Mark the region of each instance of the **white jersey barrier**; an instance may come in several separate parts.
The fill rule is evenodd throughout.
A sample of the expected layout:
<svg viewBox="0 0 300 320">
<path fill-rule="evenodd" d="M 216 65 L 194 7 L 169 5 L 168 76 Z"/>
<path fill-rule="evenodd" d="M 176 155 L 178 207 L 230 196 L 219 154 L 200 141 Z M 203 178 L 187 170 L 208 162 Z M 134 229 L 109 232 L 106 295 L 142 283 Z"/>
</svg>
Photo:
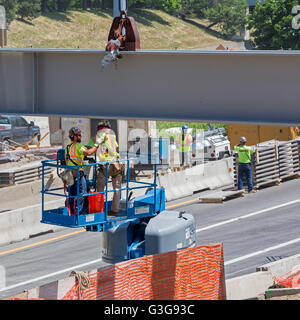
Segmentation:
<svg viewBox="0 0 300 320">
<path fill-rule="evenodd" d="M 166 201 L 169 201 L 192 195 L 195 192 L 207 189 L 211 190 L 222 187 L 233 185 L 234 181 L 233 174 L 233 163 L 232 158 L 227 158 L 222 160 L 207 162 L 209 163 L 200 164 L 184 170 L 163 175 L 158 177 L 158 185 L 165 187 L 165 193 Z"/>
<path fill-rule="evenodd" d="M 187 176 L 186 171 L 179 171 L 175 172 L 164 175 L 158 177 L 158 184 L 161 186 L 165 188 L 165 195 L 166 201 L 168 201 L 188 196 L 193 194 L 193 190 L 189 184 Z"/>
<path fill-rule="evenodd" d="M 55 231 L 64 228 L 56 226 L 45 224 L 40 223 L 42 216 L 42 210 L 41 205 L 35 205 L 0 213 L 0 245 L 3 245 L 20 241 L 28 239 L 32 236 L 51 231 Z M 52 209 L 64 205 L 64 199 L 62 200 L 57 200 L 46 203 L 45 206 L 46 209 Z"/>
</svg>

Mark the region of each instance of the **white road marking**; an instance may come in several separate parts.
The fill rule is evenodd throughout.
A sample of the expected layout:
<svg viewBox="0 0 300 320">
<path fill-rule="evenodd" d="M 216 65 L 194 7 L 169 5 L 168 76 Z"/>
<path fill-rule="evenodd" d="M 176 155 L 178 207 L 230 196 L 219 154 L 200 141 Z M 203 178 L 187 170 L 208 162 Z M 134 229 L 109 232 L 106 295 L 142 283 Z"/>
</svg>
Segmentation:
<svg viewBox="0 0 300 320">
<path fill-rule="evenodd" d="M 293 204 L 300 202 L 300 199 L 296 200 L 290 201 L 289 202 L 279 205 L 268 208 L 261 210 L 248 214 L 234 218 L 230 219 L 211 225 L 202 228 L 196 229 L 196 232 L 206 231 L 207 230 L 221 226 L 227 224 L 244 219 L 251 217 L 274 210 Z"/>
<path fill-rule="evenodd" d="M 75 270 L 86 266 L 91 264 L 100 262 L 103 259 L 98 259 L 96 260 L 90 261 L 86 263 L 85 263 L 75 266 L 65 269 L 52 273 L 26 281 L 12 285 L 8 287 L 0 288 L 0 292 L 6 291 L 9 290 L 22 286 L 38 281 L 46 279 L 50 277 L 55 276 L 62 273 Z"/>
<path fill-rule="evenodd" d="M 242 256 L 228 261 L 224 263 L 225 266 L 230 264 L 238 262 L 252 257 L 260 254 L 265 253 L 269 251 L 275 250 L 295 243 L 300 242 L 300 238 L 296 238 L 296 239 L 286 242 L 261 250 L 251 253 L 247 255 Z"/>
<path fill-rule="evenodd" d="M 292 201 L 286 203 L 261 210 L 248 214 L 235 218 L 223 221 L 222 222 L 205 227 L 204 228 L 196 229 L 196 232 L 200 232 L 221 226 L 227 224 L 243 219 L 247 218 L 274 210 L 293 204 L 300 202 L 300 199 Z M 0 288 L 0 292 L 6 291 L 38 281 L 46 279 L 59 274 L 77 269 L 95 263 L 102 261 L 102 259 L 99 259 L 65 269 L 49 274 L 26 281 L 12 285 L 8 287 Z M 281 244 L 261 250 L 247 255 L 243 256 L 224 262 L 225 266 L 230 264 L 244 260 L 260 254 L 296 243 L 300 241 L 300 238 L 298 238 Z"/>
</svg>

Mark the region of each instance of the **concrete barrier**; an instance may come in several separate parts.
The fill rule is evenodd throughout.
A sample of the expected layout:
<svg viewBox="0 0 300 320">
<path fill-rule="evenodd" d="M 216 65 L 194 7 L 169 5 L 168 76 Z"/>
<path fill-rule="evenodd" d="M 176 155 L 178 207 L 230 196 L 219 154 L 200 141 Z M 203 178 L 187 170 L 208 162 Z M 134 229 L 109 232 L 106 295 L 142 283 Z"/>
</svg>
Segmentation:
<svg viewBox="0 0 300 320">
<path fill-rule="evenodd" d="M 75 284 L 76 281 L 75 276 L 70 276 L 70 277 L 52 282 L 48 284 L 42 286 L 38 288 L 34 289 L 28 291 L 28 299 L 33 298 L 47 299 L 60 300 L 64 297 Z"/>
<path fill-rule="evenodd" d="M 234 278 L 226 280 L 226 292 L 228 300 L 243 300 L 256 298 L 260 295 L 265 294 L 265 292 L 269 287 L 273 285 L 273 277 L 279 277 L 284 275 L 291 271 L 296 267 L 300 265 L 300 254 L 293 256 L 260 266 L 256 268 L 256 272 L 247 275 Z"/>
<path fill-rule="evenodd" d="M 208 180 L 205 176 L 205 167 L 205 163 L 194 166 L 191 168 L 186 169 L 186 174 L 188 182 L 188 183 L 191 187 L 193 191 L 194 192 L 209 189 L 209 185 Z"/>
<path fill-rule="evenodd" d="M 42 209 L 40 204 L 31 206 L 0 213 L 0 245 L 4 245 L 28 239 L 33 236 L 46 232 L 60 230 L 64 228 L 62 227 L 40 223 L 42 216 Z M 57 200 L 45 203 L 45 209 L 52 209 L 64 205 L 64 199 L 59 199 L 61 200 Z"/>
<path fill-rule="evenodd" d="M 39 180 L 22 184 L 5 187 L 0 189 L 0 193 L 1 205 L 0 210 L 12 210 L 24 207 L 30 206 L 41 203 L 42 180 L 40 178 Z M 58 188 L 63 187 L 61 179 L 57 176 L 55 170 L 51 175 L 45 179 L 45 188 Z M 46 195 L 45 197 L 45 201 L 51 201 L 55 199 L 55 197 Z"/>
<path fill-rule="evenodd" d="M 165 197 L 166 201 L 170 201 L 184 197 L 186 193 L 184 191 L 182 195 L 182 188 L 177 187 L 182 183 L 184 184 L 184 180 L 183 182 L 178 178 L 180 177 L 177 173 L 179 172 L 172 172 L 174 173 L 169 173 L 165 175 L 158 176 L 158 177 L 157 181 L 159 186 L 161 186 L 165 188 Z"/>
<path fill-rule="evenodd" d="M 228 158 L 217 161 L 207 163 L 204 169 L 204 178 L 208 185 L 211 190 L 225 186 L 227 186 L 233 184 L 234 182 L 232 174 L 232 158 Z"/>
<path fill-rule="evenodd" d="M 191 195 L 195 192 L 207 189 L 211 190 L 222 187 L 233 185 L 234 181 L 233 174 L 233 163 L 232 158 L 228 158 L 220 160 L 208 162 L 191 167 L 184 170 L 170 173 L 158 177 L 158 183 L 165 188 L 166 197 L 166 201 L 174 200 Z"/>
<path fill-rule="evenodd" d="M 268 287 L 272 285 L 272 277 L 270 272 L 255 272 L 247 275 L 234 278 L 226 280 L 226 296 L 227 300 L 241 300 L 252 299 L 257 297 L 262 294 L 266 291 Z"/>
<path fill-rule="evenodd" d="M 300 265 L 300 254 L 293 256 L 278 260 L 278 261 L 266 264 L 262 266 L 257 267 L 256 270 L 257 272 L 262 271 L 267 271 L 271 273 L 272 277 L 275 276 L 282 276 L 296 267 Z"/>
</svg>

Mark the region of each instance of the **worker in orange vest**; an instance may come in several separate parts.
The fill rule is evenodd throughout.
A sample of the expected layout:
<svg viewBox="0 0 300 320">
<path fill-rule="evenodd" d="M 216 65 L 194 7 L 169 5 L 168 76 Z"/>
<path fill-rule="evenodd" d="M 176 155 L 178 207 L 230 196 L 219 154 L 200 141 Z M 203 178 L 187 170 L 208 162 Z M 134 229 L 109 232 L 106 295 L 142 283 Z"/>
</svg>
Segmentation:
<svg viewBox="0 0 300 320">
<path fill-rule="evenodd" d="M 92 148 L 88 149 L 81 144 L 81 130 L 77 127 L 72 127 L 69 131 L 69 137 L 71 141 L 65 149 L 65 157 L 67 166 L 78 166 L 84 164 L 84 157 L 91 155 L 96 152 L 99 146 L 96 142 Z M 68 203 L 71 215 L 76 215 L 75 209 L 77 205 L 77 198 L 70 198 L 77 195 L 77 179 L 79 180 L 79 194 L 87 194 L 87 187 L 86 178 L 84 174 L 83 167 L 79 168 L 79 176 L 77 177 L 77 170 L 72 170 L 74 179 L 74 184 L 68 187 L 68 194 L 72 197 L 68 197 Z M 79 197 L 79 214 L 88 214 L 88 201 L 87 197 Z"/>
</svg>

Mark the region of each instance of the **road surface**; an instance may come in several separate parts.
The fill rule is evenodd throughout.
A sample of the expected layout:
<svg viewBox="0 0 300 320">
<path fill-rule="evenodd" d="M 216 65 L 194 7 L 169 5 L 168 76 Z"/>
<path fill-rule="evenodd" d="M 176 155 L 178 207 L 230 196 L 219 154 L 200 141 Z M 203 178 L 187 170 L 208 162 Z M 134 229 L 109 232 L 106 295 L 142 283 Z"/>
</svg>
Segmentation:
<svg viewBox="0 0 300 320">
<path fill-rule="evenodd" d="M 166 203 L 168 210 L 183 210 L 194 215 L 196 224 L 196 237 L 197 245 L 216 243 L 223 243 L 225 267 L 225 277 L 228 279 L 257 271 L 255 267 L 286 257 L 299 254 L 300 236 L 300 221 L 299 217 L 300 205 L 300 179 L 294 179 L 275 186 L 259 190 L 257 194 L 245 194 L 245 196 L 220 203 L 202 204 L 198 199 L 202 192 L 189 197 Z M 87 232 L 83 229 L 67 229 L 62 231 L 39 236 L 22 242 L 0 247 L 0 285 L 2 276 L 2 287 L 0 286 L 0 299 L 22 292 L 27 289 L 34 288 L 49 282 L 69 276 L 72 270 L 81 270 L 85 271 L 102 267 L 106 264 L 101 260 L 101 233 Z"/>
</svg>

